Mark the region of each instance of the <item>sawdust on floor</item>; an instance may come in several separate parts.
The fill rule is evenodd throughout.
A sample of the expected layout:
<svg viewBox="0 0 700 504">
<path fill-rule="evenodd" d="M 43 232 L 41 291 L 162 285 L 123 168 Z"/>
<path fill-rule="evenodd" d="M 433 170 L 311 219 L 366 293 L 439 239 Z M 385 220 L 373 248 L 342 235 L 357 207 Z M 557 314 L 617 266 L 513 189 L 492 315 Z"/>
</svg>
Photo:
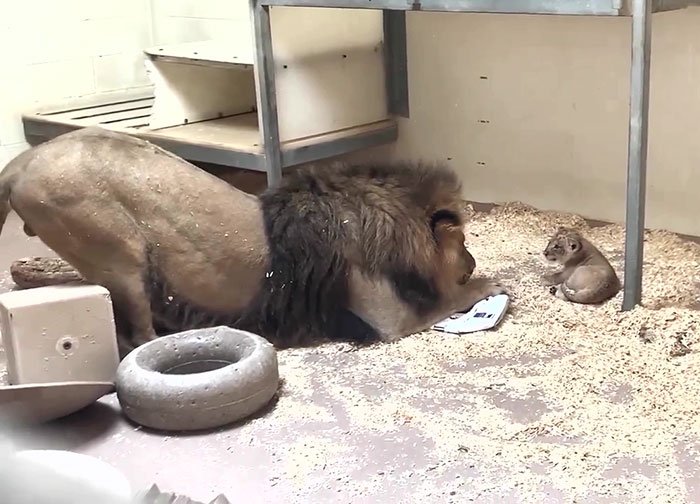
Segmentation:
<svg viewBox="0 0 700 504">
<path fill-rule="evenodd" d="M 644 307 L 621 313 L 622 294 L 600 307 L 576 305 L 556 299 L 538 281 L 548 267 L 540 256 L 549 237 L 560 224 L 578 228 L 602 250 L 622 277 L 624 230 L 619 224 L 592 228 L 580 217 L 536 210 L 521 204 L 510 204 L 487 213 L 472 213 L 467 229 L 467 245 L 477 260 L 478 274 L 500 279 L 513 298 L 509 313 L 496 330 L 461 336 L 427 332 L 395 342 L 350 351 L 346 344 L 329 344 L 314 348 L 281 351 L 281 373 L 286 381 L 279 403 L 265 423 L 318 422 L 338 414 L 330 398 L 340 401 L 348 418 L 346 434 L 350 436 L 371 432 L 387 434 L 409 425 L 431 444 L 436 464 L 426 470 L 449 472 L 450 467 L 479 464 L 478 472 L 460 482 L 470 488 L 470 495 L 487 494 L 491 486 L 508 482 L 524 498 L 541 498 L 544 486 L 572 501 L 594 497 L 615 499 L 643 495 L 647 502 L 682 502 L 687 498 L 688 484 L 679 465 L 679 452 L 695 445 L 700 437 L 697 401 L 700 396 L 700 358 L 697 329 L 700 276 L 700 246 L 663 230 L 648 232 L 645 240 Z M 298 474 L 308 474 L 343 446 L 342 441 L 319 435 L 317 440 L 304 440 L 310 449 Z M 417 480 L 414 496 L 418 499 L 433 495 L 436 489 L 422 486 Z M 367 481 L 353 495 L 367 494 Z M 324 361 L 335 365 L 313 366 Z M 298 448 L 290 456 L 299 458 Z"/>
<path fill-rule="evenodd" d="M 539 211 L 521 204 L 510 204 L 487 213 L 473 212 L 466 232 L 468 247 L 477 260 L 477 273 L 502 281 L 513 299 L 507 316 L 496 330 L 460 336 L 427 331 L 395 342 L 356 349 L 346 343 L 279 351 L 280 373 L 284 381 L 275 407 L 239 427 L 216 434 L 217 443 L 247 437 L 246 445 L 268 454 L 269 487 L 285 487 L 302 502 L 377 502 L 377 494 L 401 502 L 547 502 L 545 495 L 557 502 L 684 502 L 700 488 L 700 480 L 688 472 L 700 448 L 698 323 L 700 246 L 667 232 L 653 231 L 646 234 L 644 272 L 644 307 L 621 313 L 622 294 L 600 307 L 577 306 L 554 298 L 538 281 L 547 268 L 540 254 L 552 232 L 560 225 L 577 227 L 602 250 L 622 277 L 623 229 L 618 224 L 591 228 L 581 217 Z"/>
</svg>

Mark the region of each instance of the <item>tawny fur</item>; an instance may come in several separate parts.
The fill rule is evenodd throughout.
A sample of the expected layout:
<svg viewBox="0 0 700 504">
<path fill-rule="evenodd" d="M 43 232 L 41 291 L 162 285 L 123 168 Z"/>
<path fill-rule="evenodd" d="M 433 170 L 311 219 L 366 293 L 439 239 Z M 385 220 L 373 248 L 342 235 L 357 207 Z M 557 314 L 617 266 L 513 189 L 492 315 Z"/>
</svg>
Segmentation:
<svg viewBox="0 0 700 504">
<path fill-rule="evenodd" d="M 542 280 L 543 285 L 552 286 L 552 292 L 559 298 L 582 304 L 599 304 L 615 296 L 621 288 L 621 284 L 615 270 L 604 256 L 592 243 L 587 240 L 576 230 L 568 228 L 559 228 L 549 241 L 544 251 L 544 256 L 550 261 L 562 265 L 562 269 L 556 273 L 545 275 Z"/>
<path fill-rule="evenodd" d="M 87 128 L 63 135 L 20 154 L 0 173 L 0 225 L 12 207 L 19 214 L 29 234 L 34 234 L 74 267 L 87 282 L 105 286 L 111 293 L 120 332 L 131 337 L 132 342 L 121 341 L 124 347 L 142 344 L 157 336 L 154 324 L 164 332 L 207 325 L 236 316 L 246 309 L 255 296 L 267 269 L 267 243 L 262 231 L 264 224 L 259 200 L 233 187 L 160 148 L 133 137 L 96 128 Z"/>
<path fill-rule="evenodd" d="M 279 187 L 264 192 L 261 196 L 272 265 L 255 307 L 260 311 L 251 313 L 250 320 L 261 320 L 263 334 L 279 334 L 282 328 L 298 327 L 300 335 L 317 333 L 348 339 L 362 328 L 355 316 L 365 323 L 366 337 L 390 340 L 424 329 L 458 309 L 467 309 L 484 297 L 503 292 L 501 287 L 489 281 L 468 282 L 475 267 L 474 259 L 464 246 L 463 209 L 460 184 L 454 172 L 441 165 L 398 163 L 392 164 L 361 166 L 338 164 L 300 169 L 287 176 Z"/>
<path fill-rule="evenodd" d="M 75 268 L 85 281 L 106 286 L 135 346 L 156 337 L 156 327 L 165 332 L 223 324 L 257 331 L 281 347 L 300 344 L 319 338 L 380 339 L 391 340 L 425 328 L 458 309 L 467 309 L 484 297 L 504 291 L 498 284 L 485 280 L 469 280 L 476 263 L 463 244 L 460 186 L 453 172 L 441 166 L 406 164 L 367 166 L 334 165 L 297 170 L 285 178 L 279 187 L 265 191 L 259 198 L 246 194 L 148 142 L 95 127 L 64 135 L 17 156 L 0 175 L 0 225 L 13 207 L 25 223 L 25 231 L 38 237 Z"/>
</svg>

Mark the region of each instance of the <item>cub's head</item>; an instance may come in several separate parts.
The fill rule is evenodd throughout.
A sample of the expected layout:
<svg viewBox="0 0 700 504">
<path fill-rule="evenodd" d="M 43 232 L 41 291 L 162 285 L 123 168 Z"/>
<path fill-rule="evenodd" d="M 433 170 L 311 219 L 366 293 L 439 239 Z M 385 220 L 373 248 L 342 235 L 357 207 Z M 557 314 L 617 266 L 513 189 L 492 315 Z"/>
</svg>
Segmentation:
<svg viewBox="0 0 700 504">
<path fill-rule="evenodd" d="M 467 283 L 476 267 L 475 259 L 466 248 L 461 216 L 449 210 L 439 210 L 432 215 L 431 226 L 436 243 L 440 251 L 442 259 L 440 274 L 446 282 L 453 282 L 460 286 Z"/>
<path fill-rule="evenodd" d="M 543 253 L 545 257 L 548 261 L 560 264 L 566 263 L 580 255 L 583 247 L 583 238 L 579 232 L 570 228 L 560 227 L 550 239 Z"/>
</svg>

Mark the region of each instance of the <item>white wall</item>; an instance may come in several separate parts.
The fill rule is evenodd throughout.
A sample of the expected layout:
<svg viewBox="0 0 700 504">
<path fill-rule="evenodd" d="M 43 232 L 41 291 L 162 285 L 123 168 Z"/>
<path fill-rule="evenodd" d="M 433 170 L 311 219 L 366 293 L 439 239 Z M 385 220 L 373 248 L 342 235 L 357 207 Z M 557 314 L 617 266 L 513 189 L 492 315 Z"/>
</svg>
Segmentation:
<svg viewBox="0 0 700 504">
<path fill-rule="evenodd" d="M 250 20 L 248 0 L 151 0 L 152 6 L 154 33 L 154 41 L 156 45 L 205 40 L 218 40 L 234 44 L 244 44 L 252 47 L 252 27 Z"/>
<path fill-rule="evenodd" d="M 370 157 L 442 159 L 452 164 L 463 178 L 467 199 L 491 202 L 519 200 L 541 207 L 581 213 L 587 217 L 619 221 L 623 219 L 626 164 L 630 20 L 570 17 L 408 13 L 408 30 L 411 119 L 402 120 L 398 144 L 355 155 L 362 160 Z M 140 50 L 150 45 L 209 39 L 250 44 L 251 36 L 247 0 L 35 0 L 31 2 L 0 0 L 0 47 L 4 49 L 0 82 L 0 165 L 25 147 L 18 113 L 34 102 L 56 101 L 66 97 L 148 84 Z M 654 15 L 648 209 L 648 225 L 700 236 L 700 201 L 695 195 L 700 176 L 700 8 Z"/>
<path fill-rule="evenodd" d="M 2 71 L 0 81 L 0 170 L 12 158 L 26 148 L 20 114 L 38 104 L 59 102 L 65 98 L 146 86 L 150 85 L 143 63 L 143 49 L 149 46 L 199 40 L 215 39 L 238 44 L 252 44 L 252 34 L 247 0 L 44 0 L 20 1 L 0 0 L 0 53 L 2 57 Z"/>
<path fill-rule="evenodd" d="M 485 202 L 523 201 L 542 208 L 576 212 L 591 218 L 618 221 L 624 220 L 631 23 L 629 19 L 417 13 L 408 13 L 409 84 L 411 97 L 411 119 L 401 121 L 398 144 L 363 155 L 396 158 L 427 158 L 447 161 L 461 174 L 467 199 Z M 696 196 L 700 183 L 700 9 L 654 14 L 651 97 L 651 113 L 647 225 L 700 236 L 700 199 Z"/>
<path fill-rule="evenodd" d="M 0 48 L 2 56 L 2 71 L 0 79 L 0 169 L 13 157 L 27 147 L 19 114 L 38 103 L 53 103 L 67 97 L 86 95 L 149 85 L 142 62 L 142 49 L 153 43 L 150 0 L 46 0 L 20 1 L 0 0 Z"/>
</svg>

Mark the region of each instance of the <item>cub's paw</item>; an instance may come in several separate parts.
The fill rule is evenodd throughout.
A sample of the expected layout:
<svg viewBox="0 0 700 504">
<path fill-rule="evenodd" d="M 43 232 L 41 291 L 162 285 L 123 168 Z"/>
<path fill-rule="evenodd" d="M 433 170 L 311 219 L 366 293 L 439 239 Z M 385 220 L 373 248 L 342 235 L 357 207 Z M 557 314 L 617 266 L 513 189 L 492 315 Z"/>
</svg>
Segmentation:
<svg viewBox="0 0 700 504">
<path fill-rule="evenodd" d="M 557 293 L 558 287 L 553 285 L 551 287 L 550 285 L 549 291 L 551 295 L 556 295 Z"/>
<path fill-rule="evenodd" d="M 560 286 L 556 289 L 555 293 L 555 297 L 561 300 L 568 301 L 569 301 L 563 290 L 564 286 Z"/>
</svg>

